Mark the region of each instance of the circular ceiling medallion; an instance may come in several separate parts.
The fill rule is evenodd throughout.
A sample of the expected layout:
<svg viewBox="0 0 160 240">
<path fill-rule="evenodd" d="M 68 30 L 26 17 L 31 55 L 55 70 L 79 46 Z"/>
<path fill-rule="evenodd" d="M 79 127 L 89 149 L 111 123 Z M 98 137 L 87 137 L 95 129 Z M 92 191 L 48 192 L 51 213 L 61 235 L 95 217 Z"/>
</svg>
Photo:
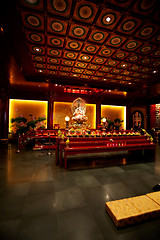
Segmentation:
<svg viewBox="0 0 160 240">
<path fill-rule="evenodd" d="M 96 75 L 99 76 L 103 76 L 105 74 L 101 72 L 97 72 Z"/>
<path fill-rule="evenodd" d="M 143 77 L 141 78 L 147 78 L 149 76 L 146 74 L 141 76 Z"/>
<path fill-rule="evenodd" d="M 159 50 L 155 52 L 154 55 L 156 56 L 160 56 L 160 50 Z"/>
<path fill-rule="evenodd" d="M 124 53 L 117 53 L 116 56 L 118 58 L 123 58 L 127 55 Z"/>
<path fill-rule="evenodd" d="M 70 68 L 66 67 L 62 67 L 62 70 L 65 71 L 70 71 Z"/>
<path fill-rule="evenodd" d="M 85 50 L 89 52 L 93 52 L 97 49 L 96 48 L 94 45 L 90 45 L 86 47 Z"/>
<path fill-rule="evenodd" d="M 115 22 L 116 18 L 115 14 L 111 13 L 108 13 L 104 15 L 103 16 L 101 20 L 101 23 L 104 25 L 108 26 L 113 24 Z"/>
<path fill-rule="evenodd" d="M 155 62 L 154 61 L 153 66 L 159 66 L 160 64 L 160 62 Z"/>
<path fill-rule="evenodd" d="M 155 40 L 158 41 L 160 41 L 160 35 L 158 35 Z"/>
<path fill-rule="evenodd" d="M 109 61 L 108 64 L 110 65 L 114 65 L 118 62 L 114 61 Z"/>
<path fill-rule="evenodd" d="M 68 7 L 67 2 L 66 0 L 51 0 L 51 3 L 54 10 L 58 12 L 62 13 L 66 11 Z"/>
<path fill-rule="evenodd" d="M 112 70 L 114 71 L 112 72 L 117 74 L 121 71 L 119 69 L 115 69 L 116 70 Z"/>
<path fill-rule="evenodd" d="M 68 76 L 68 73 L 64 72 L 59 73 L 64 76 Z"/>
<path fill-rule="evenodd" d="M 32 33 L 29 35 L 31 40 L 35 42 L 41 42 L 42 41 L 42 37 L 40 35 L 33 33 Z"/>
<path fill-rule="evenodd" d="M 93 74 L 93 71 L 86 70 L 85 73 L 85 74 L 89 74 L 89 75 Z"/>
<path fill-rule="evenodd" d="M 140 68 L 138 66 L 134 66 L 130 68 L 133 70 L 138 70 Z"/>
<path fill-rule="evenodd" d="M 101 67 L 101 71 L 105 71 L 105 72 L 110 70 L 111 69 L 107 67 L 103 67 L 102 69 Z"/>
<path fill-rule="evenodd" d="M 39 27 L 41 25 L 41 21 L 40 20 L 37 16 L 33 15 L 27 15 L 26 18 L 27 23 L 31 26 L 34 27 Z"/>
<path fill-rule="evenodd" d="M 84 5 L 82 6 L 78 9 L 78 13 L 79 17 L 83 19 L 87 19 L 91 18 L 93 14 L 93 10 L 91 6 L 89 5 Z"/>
<path fill-rule="evenodd" d="M 42 53 L 43 51 L 43 49 L 42 48 L 38 46 L 39 47 L 35 46 L 31 48 L 33 49 L 32 50 L 37 53 Z"/>
<path fill-rule="evenodd" d="M 43 57 L 39 56 L 35 56 L 34 59 L 35 60 L 39 61 L 43 61 Z"/>
<path fill-rule="evenodd" d="M 124 74 L 125 75 L 129 75 L 131 73 L 129 71 L 125 71 Z"/>
<path fill-rule="evenodd" d="M 74 58 L 75 57 L 75 53 L 74 53 L 68 52 L 70 53 L 66 53 L 66 57 L 70 58 Z"/>
<path fill-rule="evenodd" d="M 85 64 L 83 63 L 77 63 L 77 66 L 80 67 L 85 67 Z"/>
<path fill-rule="evenodd" d="M 84 55 L 80 57 L 82 58 L 80 59 L 88 61 L 90 58 L 88 55 Z"/>
<path fill-rule="evenodd" d="M 49 68 L 52 69 L 56 70 L 57 68 L 57 66 L 51 65 L 49 65 Z"/>
<path fill-rule="evenodd" d="M 97 32 L 92 35 L 92 39 L 95 41 L 100 41 L 104 38 L 104 34 L 101 32 Z"/>
<path fill-rule="evenodd" d="M 83 78 L 89 78 L 89 76 L 85 75 L 80 76 Z"/>
<path fill-rule="evenodd" d="M 58 63 L 58 60 L 53 58 L 52 58 L 48 60 L 50 61 L 48 62 L 54 63 Z"/>
<path fill-rule="evenodd" d="M 141 74 L 137 73 L 134 73 L 133 76 L 135 77 L 137 77 Z"/>
<path fill-rule="evenodd" d="M 56 56 L 60 54 L 61 53 L 57 50 L 51 50 L 48 52 L 52 55 Z"/>
<path fill-rule="evenodd" d="M 142 0 L 141 2 L 140 0 L 140 5 L 139 6 L 141 10 L 146 11 L 150 10 L 155 4 L 156 2 L 156 0 L 149 1 L 147 0 Z"/>
<path fill-rule="evenodd" d="M 122 38 L 118 37 L 115 37 L 111 39 L 110 42 L 112 45 L 117 45 L 121 43 L 122 42 Z"/>
<path fill-rule="evenodd" d="M 55 71 L 49 71 L 50 74 L 52 74 L 56 75 L 58 73 Z"/>
<path fill-rule="evenodd" d="M 120 76 L 117 76 L 117 79 L 122 79 L 124 77 Z"/>
<path fill-rule="evenodd" d="M 72 31 L 73 33 L 76 37 L 80 37 L 84 35 L 85 33 L 85 29 L 81 27 L 75 27 L 75 29 L 74 27 Z"/>
<path fill-rule="evenodd" d="M 130 42 L 126 45 L 127 50 L 128 49 L 134 49 L 138 44 L 138 43 L 134 41 L 132 41 Z"/>
<path fill-rule="evenodd" d="M 135 55 L 133 56 L 132 56 L 128 59 L 131 61 L 137 61 L 135 60 L 139 59 L 139 57 Z"/>
<path fill-rule="evenodd" d="M 62 23 L 58 21 L 53 21 L 51 25 L 52 30 L 53 30 L 57 32 L 62 32 L 64 29 L 64 27 Z"/>
<path fill-rule="evenodd" d="M 98 80 L 100 78 L 96 77 L 92 77 L 93 80 Z"/>
<path fill-rule="evenodd" d="M 51 38 L 50 40 L 51 44 L 56 45 L 54 46 L 58 46 L 62 44 L 62 41 L 58 38 Z"/>
<path fill-rule="evenodd" d="M 39 0 L 26 0 L 24 1 L 31 5 L 37 5 L 39 2 Z"/>
<path fill-rule="evenodd" d="M 149 57 L 148 59 L 145 59 L 140 62 L 144 64 L 151 62 L 150 61 Z"/>
<path fill-rule="evenodd" d="M 102 58 L 96 58 L 94 61 L 97 63 L 103 63 L 104 61 L 104 59 Z"/>
<path fill-rule="evenodd" d="M 150 46 L 146 46 L 144 47 L 140 50 L 140 51 L 144 53 L 148 52 L 153 48 Z"/>
<path fill-rule="evenodd" d="M 125 31 L 130 31 L 134 29 L 136 25 L 136 22 L 132 20 L 129 20 L 125 22 L 122 26 L 122 30 Z"/>
<path fill-rule="evenodd" d="M 96 65 L 90 65 L 89 68 L 95 70 L 99 69 L 98 68 L 98 66 Z"/>
<path fill-rule="evenodd" d="M 148 72 L 149 70 L 149 68 L 144 68 L 140 71 L 144 72 Z"/>
<path fill-rule="evenodd" d="M 140 32 L 140 35 L 144 37 L 149 36 L 154 30 L 154 28 L 152 27 L 147 27 L 143 28 Z"/>
<path fill-rule="evenodd" d="M 69 42 L 68 45 L 70 48 L 75 49 L 79 48 L 80 44 L 78 42 L 72 41 L 73 42 Z"/>
<path fill-rule="evenodd" d="M 35 66 L 41 68 L 42 67 L 43 69 L 44 65 L 45 64 L 36 63 Z"/>
<path fill-rule="evenodd" d="M 109 49 L 103 49 L 101 52 L 102 55 L 110 55 L 112 51 Z"/>
<path fill-rule="evenodd" d="M 82 70 L 80 69 L 74 69 L 74 72 L 81 73 L 82 73 Z"/>
<path fill-rule="evenodd" d="M 68 61 L 64 61 L 64 64 L 68 65 L 72 65 L 72 62 L 67 60 Z"/>
</svg>

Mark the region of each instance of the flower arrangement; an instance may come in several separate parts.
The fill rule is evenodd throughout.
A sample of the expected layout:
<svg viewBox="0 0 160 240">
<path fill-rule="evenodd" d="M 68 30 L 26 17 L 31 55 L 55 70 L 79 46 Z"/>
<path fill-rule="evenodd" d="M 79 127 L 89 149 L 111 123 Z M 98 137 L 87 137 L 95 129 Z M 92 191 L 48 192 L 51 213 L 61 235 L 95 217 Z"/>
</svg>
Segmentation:
<svg viewBox="0 0 160 240">
<path fill-rule="evenodd" d="M 29 121 L 22 115 L 19 116 L 11 119 L 12 126 L 11 127 L 13 128 L 12 133 L 15 133 L 20 135 L 27 132 L 28 131 L 32 129 L 36 129 L 40 128 L 44 129 L 45 128 L 44 121 L 46 120 L 46 116 L 44 115 L 40 117 L 38 117 L 38 118 L 31 115 L 29 115 L 31 118 L 31 120 Z"/>
</svg>

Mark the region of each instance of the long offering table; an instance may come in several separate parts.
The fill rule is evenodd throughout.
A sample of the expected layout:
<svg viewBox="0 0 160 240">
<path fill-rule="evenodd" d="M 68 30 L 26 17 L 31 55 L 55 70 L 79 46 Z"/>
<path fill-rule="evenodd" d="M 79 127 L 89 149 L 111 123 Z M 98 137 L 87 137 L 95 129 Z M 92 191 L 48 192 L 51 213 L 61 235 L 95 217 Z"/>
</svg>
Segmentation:
<svg viewBox="0 0 160 240">
<path fill-rule="evenodd" d="M 56 163 L 62 166 L 63 161 L 64 159 L 64 167 L 67 168 L 68 155 L 69 156 L 74 155 L 75 157 L 75 162 L 76 160 L 76 155 L 78 154 L 97 153 L 102 152 L 123 151 L 127 151 L 148 150 L 152 150 L 153 156 L 154 158 L 155 156 L 155 144 L 151 142 L 150 141 L 146 136 L 139 135 L 135 136 L 131 135 L 133 136 L 123 136 L 101 137 L 83 137 L 85 138 L 79 137 L 70 137 L 69 140 L 69 144 L 66 144 L 66 139 L 62 140 L 61 138 L 57 138 L 56 143 Z"/>
</svg>

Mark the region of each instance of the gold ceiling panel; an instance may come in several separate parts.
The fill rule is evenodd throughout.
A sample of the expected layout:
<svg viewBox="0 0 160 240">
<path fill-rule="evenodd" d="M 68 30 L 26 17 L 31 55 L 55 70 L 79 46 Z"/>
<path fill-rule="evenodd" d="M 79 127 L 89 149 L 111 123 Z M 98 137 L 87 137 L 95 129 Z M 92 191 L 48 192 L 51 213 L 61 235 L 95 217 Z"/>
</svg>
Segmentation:
<svg viewBox="0 0 160 240">
<path fill-rule="evenodd" d="M 158 1 L 128 0 L 119 1 L 115 0 L 100 1 L 70 0 L 49 0 L 45 1 L 41 0 L 19 0 L 19 6 L 23 30 L 25 32 L 26 40 L 33 67 L 36 73 L 55 76 L 61 76 L 61 80 L 68 78 L 73 79 L 73 82 L 83 80 L 90 83 L 97 81 L 103 81 L 103 84 L 111 83 L 119 86 L 136 84 L 150 81 L 153 71 L 159 72 L 160 66 L 160 14 Z"/>
</svg>

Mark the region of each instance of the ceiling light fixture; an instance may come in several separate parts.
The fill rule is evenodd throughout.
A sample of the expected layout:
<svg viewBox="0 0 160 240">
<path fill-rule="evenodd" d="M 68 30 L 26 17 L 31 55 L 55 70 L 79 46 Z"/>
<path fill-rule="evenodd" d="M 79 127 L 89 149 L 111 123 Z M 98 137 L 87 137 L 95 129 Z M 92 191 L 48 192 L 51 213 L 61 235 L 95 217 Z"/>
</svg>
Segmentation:
<svg viewBox="0 0 160 240">
<path fill-rule="evenodd" d="M 37 70 L 40 72 L 42 72 L 42 70 Z"/>
<path fill-rule="evenodd" d="M 109 18 L 108 16 L 106 19 L 107 22 L 110 22 L 111 20 L 110 16 Z"/>
<path fill-rule="evenodd" d="M 38 52 L 41 50 L 38 48 L 34 49 Z"/>
<path fill-rule="evenodd" d="M 153 73 L 156 73 L 158 71 L 154 70 Z"/>
</svg>

